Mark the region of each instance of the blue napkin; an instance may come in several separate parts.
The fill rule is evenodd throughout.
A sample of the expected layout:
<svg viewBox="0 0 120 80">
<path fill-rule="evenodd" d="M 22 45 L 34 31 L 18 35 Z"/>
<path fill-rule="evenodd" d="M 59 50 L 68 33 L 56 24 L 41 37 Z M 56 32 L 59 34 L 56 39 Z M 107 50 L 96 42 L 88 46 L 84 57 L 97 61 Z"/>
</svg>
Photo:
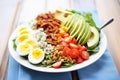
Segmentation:
<svg viewBox="0 0 120 80">
<path fill-rule="evenodd" d="M 78 77 L 79 75 L 80 80 L 120 80 L 120 78 L 117 71 L 113 61 L 110 55 L 110 52 L 107 50 L 109 49 L 107 49 L 104 54 L 99 60 L 92 64 L 84 68 L 77 71 L 78 73 Z M 7 76 L 7 80 L 72 80 L 72 77 L 70 72 L 60 73 L 47 73 L 34 71 L 25 67 L 22 66 L 18 63 L 10 56 L 9 59 L 8 69 Z M 99 21 L 100 23 L 98 16 L 97 11 L 92 11 L 93 17 L 97 25 L 100 26 L 100 25 Z"/>
<path fill-rule="evenodd" d="M 120 80 L 120 77 L 117 71 L 112 59 L 109 53 L 108 49 L 107 49 L 102 57 L 97 61 L 89 66 L 82 69 L 78 70 L 78 73 L 80 80 Z"/>
<path fill-rule="evenodd" d="M 35 71 L 27 68 L 23 66 L 18 63 L 10 56 L 9 59 L 8 69 L 7 76 L 7 80 L 72 80 L 71 75 L 71 73 L 70 72 L 60 73 L 47 73 Z"/>
</svg>

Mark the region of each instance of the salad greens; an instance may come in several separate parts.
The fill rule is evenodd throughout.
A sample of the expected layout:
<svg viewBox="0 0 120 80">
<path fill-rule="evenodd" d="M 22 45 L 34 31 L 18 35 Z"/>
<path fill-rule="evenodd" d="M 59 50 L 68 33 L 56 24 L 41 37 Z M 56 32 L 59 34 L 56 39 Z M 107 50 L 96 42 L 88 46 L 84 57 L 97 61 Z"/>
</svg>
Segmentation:
<svg viewBox="0 0 120 80">
<path fill-rule="evenodd" d="M 77 36 L 78 37 L 78 40 L 82 41 L 82 43 L 80 45 L 77 44 L 77 40 L 74 38 L 67 37 L 70 36 L 69 33 L 65 32 L 65 29 L 66 27 L 63 26 L 64 28 L 60 28 L 61 29 L 61 32 L 64 32 L 64 35 L 61 35 L 65 37 L 61 39 L 63 39 L 64 43 L 61 44 L 65 46 L 63 47 L 63 52 L 62 52 L 65 55 L 71 57 L 72 59 L 75 59 L 75 62 L 77 62 L 77 63 L 72 63 L 66 60 L 65 62 L 64 60 L 62 61 L 62 60 L 60 60 L 62 63 L 61 63 L 62 65 L 60 65 L 61 68 L 66 68 L 75 65 L 75 64 L 78 64 L 84 61 L 81 61 L 81 58 L 82 60 L 87 60 L 89 58 L 89 55 L 91 55 L 98 52 L 99 51 L 99 45 L 98 44 L 95 46 L 95 48 L 93 47 L 91 50 L 87 45 L 87 43 L 86 43 L 91 36 L 91 34 L 92 32 L 91 32 L 91 28 L 90 27 L 92 27 L 92 28 L 94 27 L 94 28 L 96 28 L 96 30 L 98 33 L 100 33 L 100 30 L 95 23 L 94 20 L 93 21 L 92 14 L 90 12 L 83 12 L 82 14 L 81 12 L 78 12 L 76 10 L 65 10 L 74 14 L 77 14 L 77 16 L 79 16 L 79 17 L 76 18 L 75 19 L 72 19 L 70 20 L 70 23 L 68 23 L 69 24 L 69 28 L 71 28 L 71 33 L 75 34 L 76 33 L 78 35 L 80 34 L 80 31 L 82 27 L 81 35 L 82 35 L 82 39 L 81 36 L 79 37 L 79 36 Z M 49 68 L 53 67 L 52 65 L 55 63 L 59 61 L 56 61 L 51 56 L 50 54 L 47 54 L 48 52 L 46 52 L 46 54 L 45 54 L 44 58 L 41 61 L 40 63 L 36 64 L 31 63 L 30 61 L 28 60 L 29 58 L 28 56 L 25 56 L 23 58 L 27 59 L 31 64 L 36 65 L 36 66 L 47 67 Z M 81 28 L 79 28 L 79 30 L 77 30 L 77 33 L 76 30 L 80 24 L 79 23 L 81 20 L 84 20 L 82 22 L 84 22 L 84 25 L 87 26 L 87 28 L 83 28 L 82 26 Z M 17 46 L 15 42 L 16 41 L 16 39 L 13 39 L 13 48 L 14 48 L 14 50 L 18 50 L 16 49 L 17 48 Z M 37 23 L 32 21 L 32 23 L 29 23 L 29 25 L 31 25 L 32 28 L 35 27 L 35 24 Z M 35 31 L 40 34 L 40 35 L 36 36 L 36 34 L 35 34 L 36 39 L 38 39 L 37 41 L 39 41 L 40 39 L 38 39 L 40 36 L 42 34 L 39 32 Z M 48 44 L 46 44 L 46 42 L 44 42 L 44 44 L 42 44 L 42 42 L 39 44 L 39 47 L 43 46 L 43 45 L 46 44 L 45 46 L 48 46 Z M 74 25 L 76 23 L 76 19 L 78 19 L 79 22 L 76 24 L 76 26 Z M 48 51 L 51 48 L 49 47 L 46 49 L 46 51 Z M 82 50 L 83 49 L 83 51 L 81 51 L 81 55 L 78 54 L 80 53 L 79 51 L 80 51 L 80 49 Z M 89 55 L 88 54 L 86 59 L 86 53 L 88 53 Z M 68 34 L 68 36 L 65 36 L 65 34 Z M 70 24 L 73 21 L 73 24 Z M 45 31 L 42 29 L 43 32 Z M 45 35 L 43 35 L 43 38 Z M 51 49 L 50 52 L 52 52 Z M 80 58 L 77 57 L 79 56 Z M 74 27 L 72 27 L 74 25 Z M 88 33 L 88 31 L 90 32 Z M 46 39 L 45 37 L 44 39 Z M 84 44 L 82 44 L 84 42 Z M 82 45 L 81 47 L 80 45 Z M 88 48 L 86 49 L 86 47 Z M 68 53 L 70 54 L 68 55 Z M 61 36 L 58 36 L 61 37 Z M 46 40 L 43 40 L 46 41 Z M 45 50 L 42 50 L 45 51 Z M 59 64 L 57 65 L 58 66 Z M 80 15 L 82 15 L 80 16 Z M 82 18 L 82 17 L 84 17 Z M 81 19 L 79 20 L 79 19 Z M 93 35 L 95 35 L 93 34 Z M 97 38 L 97 39 L 99 39 Z M 57 56 L 57 57 L 59 57 Z M 89 34 L 89 35 L 88 35 Z M 86 36 L 87 36 L 87 37 Z M 71 40 L 71 41 L 70 41 Z M 95 42 L 95 41 L 94 41 Z M 38 44 L 38 43 L 37 44 Z M 45 47 L 44 47 L 45 48 Z M 42 48 L 41 48 L 42 49 Z M 83 54 L 84 53 L 84 54 Z M 83 55 L 82 54 L 83 54 Z M 81 56 L 82 55 L 82 56 Z"/>
<path fill-rule="evenodd" d="M 52 59 L 49 54 L 46 54 L 43 62 L 42 62 L 38 64 L 32 64 L 38 66 L 51 68 L 53 63 L 55 63 Z M 76 63 L 71 64 L 73 63 L 67 62 L 63 62 L 61 68 L 66 68 L 74 65 Z"/>
<path fill-rule="evenodd" d="M 89 53 L 91 55 L 98 52 L 99 50 L 99 46 L 98 46 L 93 49 L 87 49 L 87 50 Z"/>
<path fill-rule="evenodd" d="M 13 41 L 13 47 L 15 51 L 17 47 L 17 46 L 15 42 L 16 40 L 15 38 Z"/>
<path fill-rule="evenodd" d="M 76 11 L 77 10 L 70 10 L 66 9 L 66 11 L 73 13 L 75 13 L 81 15 L 81 13 Z"/>
</svg>

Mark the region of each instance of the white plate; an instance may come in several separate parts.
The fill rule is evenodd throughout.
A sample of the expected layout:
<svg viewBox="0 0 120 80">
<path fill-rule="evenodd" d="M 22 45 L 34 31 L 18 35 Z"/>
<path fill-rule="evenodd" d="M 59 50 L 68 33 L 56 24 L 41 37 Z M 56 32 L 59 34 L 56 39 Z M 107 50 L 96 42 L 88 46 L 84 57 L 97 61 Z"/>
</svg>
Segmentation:
<svg viewBox="0 0 120 80">
<path fill-rule="evenodd" d="M 19 56 L 17 52 L 14 50 L 13 45 L 13 40 L 15 37 L 16 36 L 15 31 L 14 31 L 9 39 L 9 41 L 8 45 L 11 56 L 19 63 L 24 66 L 33 70 L 45 72 L 53 72 L 51 73 L 60 72 L 66 72 L 80 69 L 85 67 L 93 63 L 99 59 L 104 53 L 106 49 L 107 45 L 107 40 L 105 35 L 101 30 L 101 35 L 100 46 L 99 44 L 100 49 L 99 52 L 91 56 L 90 57 L 89 59 L 80 64 L 77 64 L 67 68 L 58 68 L 60 69 L 49 68 L 36 66 L 31 64 L 26 60 Z"/>
</svg>

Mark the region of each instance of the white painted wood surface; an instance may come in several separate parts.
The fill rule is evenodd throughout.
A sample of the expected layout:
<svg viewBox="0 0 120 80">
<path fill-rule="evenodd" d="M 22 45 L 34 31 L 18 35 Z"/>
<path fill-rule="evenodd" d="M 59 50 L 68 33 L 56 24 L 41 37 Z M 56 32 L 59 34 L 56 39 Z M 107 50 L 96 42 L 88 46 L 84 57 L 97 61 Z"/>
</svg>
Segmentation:
<svg viewBox="0 0 120 80">
<path fill-rule="evenodd" d="M 7 44 L 8 39 L 12 29 L 11 26 L 13 24 L 11 24 L 13 20 L 16 10 L 17 2 L 15 0 L 11 0 L 11 2 L 8 0 L 2 0 L 0 3 L 0 64 L 1 66 L 1 62 L 3 58 L 5 50 L 6 50 Z"/>
<path fill-rule="evenodd" d="M 14 28 L 14 23 L 16 22 L 15 19 L 17 19 L 16 15 L 18 11 L 18 8 L 20 4 L 20 0 L 14 1 L 16 0 L 10 0 L 13 2 L 9 2 L 9 0 L 2 0 L 0 4 L 0 12 L 1 10 L 0 17 L 0 26 L 1 24 L 0 29 L 1 27 L 0 32 L 0 80 L 5 80 L 6 70 L 7 72 L 8 57 L 9 53 L 7 45 L 9 37 L 11 33 Z"/>
<path fill-rule="evenodd" d="M 35 18 L 39 13 L 47 12 L 48 11 L 52 11 L 56 9 L 76 9 L 77 11 L 84 10 L 89 10 L 87 11 L 93 10 L 97 10 L 99 14 L 101 21 L 104 22 L 108 19 L 112 17 L 115 18 L 115 21 L 110 25 L 106 28 L 104 30 L 108 38 L 108 46 L 111 52 L 111 54 L 117 66 L 119 73 L 120 71 L 120 53 L 119 55 L 120 49 L 120 36 L 119 38 L 120 32 L 120 26 L 119 28 L 120 22 L 120 0 L 1 0 L 0 5 L 0 26 L 1 24 L 0 29 L 1 27 L 0 31 L 0 70 L 7 66 L 5 65 L 1 65 L 1 61 L 5 61 L 3 60 L 8 59 L 6 58 L 8 57 L 3 55 L 7 52 L 4 51 L 7 51 L 7 42 L 12 29 L 14 28 L 12 27 L 16 25 L 15 24 L 17 19 L 19 23 L 20 22 L 28 21 Z M 20 14 L 19 12 L 20 16 L 16 18 L 16 21 L 14 18 L 17 16 L 16 13 L 18 5 L 18 1 L 22 1 L 25 3 L 22 6 L 22 8 Z M 0 79 L 1 79 L 1 73 L 0 75 Z M 2 73 L 3 76 L 5 74 L 3 73 Z M 10 25 L 14 25 L 12 26 Z M 2 72 L 1 70 L 0 72 Z M 2 68 L 1 67 L 2 66 Z"/>
</svg>

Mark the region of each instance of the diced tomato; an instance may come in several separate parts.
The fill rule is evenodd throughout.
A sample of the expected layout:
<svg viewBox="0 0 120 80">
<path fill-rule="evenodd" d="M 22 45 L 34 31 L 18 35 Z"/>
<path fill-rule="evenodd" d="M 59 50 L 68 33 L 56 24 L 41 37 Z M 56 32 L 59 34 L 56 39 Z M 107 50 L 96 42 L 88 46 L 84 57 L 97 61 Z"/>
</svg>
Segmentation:
<svg viewBox="0 0 120 80">
<path fill-rule="evenodd" d="M 82 48 L 82 46 L 80 45 L 78 45 L 78 50 L 81 50 Z"/>
<path fill-rule="evenodd" d="M 77 44 L 77 40 L 74 38 L 73 37 L 71 43 Z"/>
<path fill-rule="evenodd" d="M 62 64 L 62 62 L 57 62 L 53 64 L 52 67 L 55 68 L 60 68 Z"/>
<path fill-rule="evenodd" d="M 68 56 L 71 51 L 72 50 L 68 47 L 66 45 L 63 49 L 63 54 L 64 56 Z"/>
<path fill-rule="evenodd" d="M 84 46 L 78 45 L 78 49 L 84 51 L 86 51 L 88 49 Z"/>
<path fill-rule="evenodd" d="M 79 51 L 79 55 L 80 57 L 82 53 L 82 49 L 77 50 Z"/>
<path fill-rule="evenodd" d="M 83 62 L 84 60 L 79 56 L 76 60 L 77 65 L 78 64 Z"/>
<path fill-rule="evenodd" d="M 70 48 L 76 48 L 77 50 L 78 46 L 75 44 L 71 43 L 69 44 Z"/>
<path fill-rule="evenodd" d="M 88 52 L 86 51 L 82 51 L 81 56 L 82 58 L 86 60 L 89 59 L 89 55 L 90 56 Z"/>
<path fill-rule="evenodd" d="M 63 46 L 69 46 L 69 43 L 64 42 L 63 40 L 61 43 Z"/>
<path fill-rule="evenodd" d="M 82 50 L 85 51 L 88 49 L 84 46 L 82 46 Z"/>
<path fill-rule="evenodd" d="M 70 43 L 72 39 L 71 37 L 67 37 L 65 39 L 64 37 L 64 41 L 67 43 Z"/>
<path fill-rule="evenodd" d="M 70 51 L 69 56 L 72 58 L 77 58 L 79 55 L 79 53 L 77 49 L 71 49 L 71 53 Z"/>
</svg>

